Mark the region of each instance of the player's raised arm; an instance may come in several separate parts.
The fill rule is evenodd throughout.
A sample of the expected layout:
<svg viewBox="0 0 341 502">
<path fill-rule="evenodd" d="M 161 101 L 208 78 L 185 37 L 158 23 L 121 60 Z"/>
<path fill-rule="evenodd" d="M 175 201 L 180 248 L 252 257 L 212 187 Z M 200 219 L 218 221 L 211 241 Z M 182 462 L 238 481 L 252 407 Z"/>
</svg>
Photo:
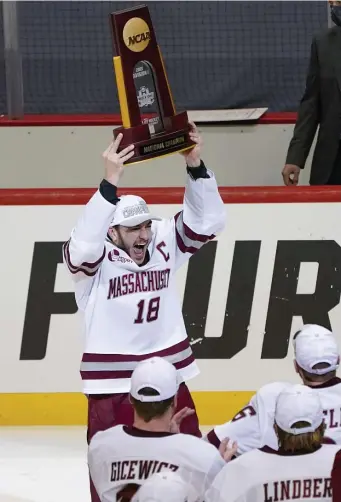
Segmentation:
<svg viewBox="0 0 341 502">
<path fill-rule="evenodd" d="M 177 253 L 177 266 L 179 266 L 205 244 L 215 237 L 217 233 L 221 232 L 225 226 L 226 214 L 225 206 L 219 193 L 215 177 L 212 171 L 208 170 L 201 158 L 201 153 L 202 139 L 197 128 L 193 122 L 191 122 L 192 130 L 189 137 L 197 144 L 194 148 L 182 154 L 186 160 L 188 176 L 185 191 L 183 210 L 175 215 L 175 230 Z"/>
<path fill-rule="evenodd" d="M 71 234 L 71 238 L 63 245 L 63 257 L 66 264 L 73 277 L 76 278 L 80 275 L 83 277 L 93 277 L 99 268 L 105 255 L 105 249 L 104 244 L 107 233 L 115 212 L 116 204 L 119 200 L 117 196 L 117 188 L 119 181 L 124 169 L 124 163 L 134 154 L 134 146 L 130 145 L 119 153 L 116 153 L 122 138 L 121 133 L 110 145 L 103 154 L 105 169 L 105 176 L 101 183 L 99 188 L 90 200 L 86 205 L 83 212 Z"/>
</svg>

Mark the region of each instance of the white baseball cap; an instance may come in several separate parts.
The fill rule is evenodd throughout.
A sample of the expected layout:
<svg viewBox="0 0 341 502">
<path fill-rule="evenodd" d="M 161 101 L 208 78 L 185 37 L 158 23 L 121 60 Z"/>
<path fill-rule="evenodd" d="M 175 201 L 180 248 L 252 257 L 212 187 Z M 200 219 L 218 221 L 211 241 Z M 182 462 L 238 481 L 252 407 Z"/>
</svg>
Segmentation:
<svg viewBox="0 0 341 502">
<path fill-rule="evenodd" d="M 275 423 L 283 430 L 294 435 L 298 435 L 310 432 L 314 432 L 323 422 L 324 416 L 320 399 L 318 394 L 308 387 L 300 384 L 296 384 L 288 387 L 280 393 L 277 399 L 275 413 Z M 292 428 L 293 424 L 302 421 L 307 422 L 309 426 L 302 428 Z"/>
<path fill-rule="evenodd" d="M 170 363 L 167 360 L 160 357 L 154 357 L 143 361 L 138 364 L 132 374 L 130 393 L 133 398 L 142 402 L 159 402 L 170 398 L 176 395 L 180 384 L 180 380 L 176 368 Z M 159 394 L 150 396 L 146 396 L 138 393 L 143 389 L 147 387 L 154 389 Z"/>
<path fill-rule="evenodd" d="M 306 371 L 313 374 L 322 375 L 335 370 L 339 367 L 339 363 L 340 359 L 338 346 L 335 338 L 332 332 L 321 326 L 310 324 L 312 325 L 305 325 L 294 340 L 295 358 L 298 365 Z M 328 367 L 321 369 L 314 369 L 313 367 L 320 363 L 328 363 Z"/>
<path fill-rule="evenodd" d="M 139 489 L 132 499 L 132 502 L 194 502 L 197 498 L 194 488 L 190 484 L 186 483 L 177 472 L 164 470 L 151 476 Z"/>
<path fill-rule="evenodd" d="M 162 220 L 162 218 L 157 217 L 151 214 L 149 209 L 144 199 L 138 196 L 132 195 L 126 195 L 120 196 L 120 200 L 117 202 L 113 220 L 110 226 L 122 225 L 128 227 L 133 227 L 138 225 L 146 221 L 151 220 Z"/>
</svg>

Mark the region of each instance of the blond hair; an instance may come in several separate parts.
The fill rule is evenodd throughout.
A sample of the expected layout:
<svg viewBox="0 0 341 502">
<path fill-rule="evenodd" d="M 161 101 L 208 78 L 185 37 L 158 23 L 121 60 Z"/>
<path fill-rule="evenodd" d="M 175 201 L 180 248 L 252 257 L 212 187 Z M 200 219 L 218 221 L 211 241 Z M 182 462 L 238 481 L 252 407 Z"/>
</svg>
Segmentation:
<svg viewBox="0 0 341 502">
<path fill-rule="evenodd" d="M 278 438 L 280 448 L 287 452 L 294 452 L 302 450 L 306 451 L 311 452 L 315 451 L 322 443 L 326 426 L 323 421 L 320 426 L 313 432 L 310 432 L 297 435 L 292 434 L 287 432 L 283 430 L 276 424 L 276 430 Z M 309 427 L 310 423 L 303 421 L 299 421 L 292 425 L 292 428 L 298 429 L 302 428 Z"/>
</svg>

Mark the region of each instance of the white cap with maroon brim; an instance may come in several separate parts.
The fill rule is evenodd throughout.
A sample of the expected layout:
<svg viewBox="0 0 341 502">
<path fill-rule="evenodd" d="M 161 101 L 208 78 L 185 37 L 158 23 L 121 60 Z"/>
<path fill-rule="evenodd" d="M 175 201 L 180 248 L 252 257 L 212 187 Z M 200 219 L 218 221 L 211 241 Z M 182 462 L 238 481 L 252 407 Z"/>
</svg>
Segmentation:
<svg viewBox="0 0 341 502">
<path fill-rule="evenodd" d="M 195 502 L 198 498 L 194 488 L 183 480 L 181 476 L 175 472 L 166 470 L 155 474 L 148 478 L 144 484 L 139 489 L 132 499 L 132 502 Z"/>
<path fill-rule="evenodd" d="M 312 324 L 310 325 L 305 325 L 296 337 L 294 341 L 295 358 L 298 365 L 304 370 L 312 374 L 322 375 L 338 369 L 340 360 L 339 349 L 335 338 L 332 332 L 321 326 Z M 329 364 L 324 368 L 315 368 L 313 367 L 321 363 Z"/>
<path fill-rule="evenodd" d="M 176 395 L 178 391 L 181 382 L 175 367 L 165 359 L 158 357 L 152 357 L 141 362 L 137 365 L 132 374 L 130 393 L 133 398 L 142 402 L 158 402 L 166 400 Z M 141 391 L 145 388 L 150 388 L 156 391 L 158 395 L 142 395 Z"/>
<path fill-rule="evenodd" d="M 117 202 L 113 219 L 110 226 L 122 225 L 128 227 L 133 227 L 141 224 L 147 221 L 152 220 L 156 220 L 160 221 L 163 219 L 152 215 L 144 199 L 138 196 L 132 195 L 126 195 L 120 196 L 120 200 Z"/>
<path fill-rule="evenodd" d="M 275 423 L 284 431 L 294 435 L 298 435 L 310 432 L 314 432 L 320 426 L 324 419 L 323 408 L 318 394 L 308 387 L 300 384 L 296 384 L 286 388 L 279 395 L 276 402 L 275 417 Z M 306 422 L 308 425 L 302 428 L 294 428 L 293 425 L 299 422 Z"/>
</svg>

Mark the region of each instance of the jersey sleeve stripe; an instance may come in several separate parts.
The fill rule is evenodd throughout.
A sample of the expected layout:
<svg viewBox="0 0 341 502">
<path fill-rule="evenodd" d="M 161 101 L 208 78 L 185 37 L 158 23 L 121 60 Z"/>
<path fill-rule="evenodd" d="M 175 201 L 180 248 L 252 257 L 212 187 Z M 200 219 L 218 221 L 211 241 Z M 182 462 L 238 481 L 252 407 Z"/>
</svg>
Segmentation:
<svg viewBox="0 0 341 502">
<path fill-rule="evenodd" d="M 85 268 L 91 269 L 91 270 L 96 268 L 100 265 L 104 258 L 106 253 L 105 246 L 103 248 L 103 252 L 99 259 L 94 262 L 82 262 L 80 266 L 75 266 L 77 265 L 72 264 L 70 254 L 69 248 L 71 239 L 69 239 L 65 244 L 65 256 L 71 268 L 76 269 L 78 269 L 82 267 Z"/>
<path fill-rule="evenodd" d="M 193 363 L 195 360 L 193 354 L 190 355 L 190 356 L 183 360 L 175 363 L 174 365 L 177 370 L 182 369 Z"/>
<path fill-rule="evenodd" d="M 196 233 L 182 221 L 182 223 L 186 237 L 187 237 L 193 241 L 198 241 L 202 243 L 206 243 L 206 242 L 215 238 L 215 235 L 213 234 L 209 236 L 201 234 Z"/>
<path fill-rule="evenodd" d="M 211 240 L 216 237 L 215 236 L 214 234 L 208 235 L 203 234 L 199 234 L 193 231 L 183 220 L 183 211 L 179 211 L 175 216 L 175 221 L 178 226 L 179 224 L 178 230 L 181 235 L 183 234 L 191 240 L 200 242 L 205 243 L 209 240 Z"/>
<path fill-rule="evenodd" d="M 131 378 L 133 372 L 133 368 L 132 370 L 127 370 L 105 371 L 81 371 L 81 376 L 83 380 L 95 380 L 114 379 Z M 185 367 L 194 362 L 194 357 L 191 353 L 191 355 L 182 361 L 175 363 L 174 365 L 176 369 L 181 369 Z M 149 355 L 146 355 L 146 359 L 150 357 Z"/>
<path fill-rule="evenodd" d="M 215 433 L 213 429 L 207 434 L 207 436 L 206 437 L 208 441 L 209 442 L 214 446 L 217 448 L 219 448 L 221 442 L 218 437 Z"/>
<path fill-rule="evenodd" d="M 183 253 L 187 253 L 193 254 L 197 252 L 200 249 L 193 246 L 186 246 L 177 229 L 176 230 L 176 239 L 177 245 L 180 250 Z"/>
<path fill-rule="evenodd" d="M 102 262 L 105 257 L 106 251 L 104 246 L 103 252 L 100 258 L 94 262 L 84 262 L 78 266 L 72 264 L 69 250 L 70 240 L 63 245 L 63 253 L 65 261 L 71 273 L 74 274 L 81 272 L 88 276 L 94 276 L 99 268 Z"/>
<path fill-rule="evenodd" d="M 176 238 L 177 244 L 181 252 L 187 252 L 192 254 L 199 250 L 202 246 L 204 244 L 215 237 L 214 235 L 209 236 L 198 234 L 191 230 L 183 221 L 183 212 L 181 211 L 175 215 L 175 224 Z"/>
<path fill-rule="evenodd" d="M 138 362 L 155 356 L 164 357 L 171 356 L 190 348 L 188 339 L 186 339 L 170 347 L 154 352 L 142 355 L 124 354 L 106 354 L 84 353 L 83 355 L 82 362 L 131 362 L 129 361 Z"/>
</svg>

